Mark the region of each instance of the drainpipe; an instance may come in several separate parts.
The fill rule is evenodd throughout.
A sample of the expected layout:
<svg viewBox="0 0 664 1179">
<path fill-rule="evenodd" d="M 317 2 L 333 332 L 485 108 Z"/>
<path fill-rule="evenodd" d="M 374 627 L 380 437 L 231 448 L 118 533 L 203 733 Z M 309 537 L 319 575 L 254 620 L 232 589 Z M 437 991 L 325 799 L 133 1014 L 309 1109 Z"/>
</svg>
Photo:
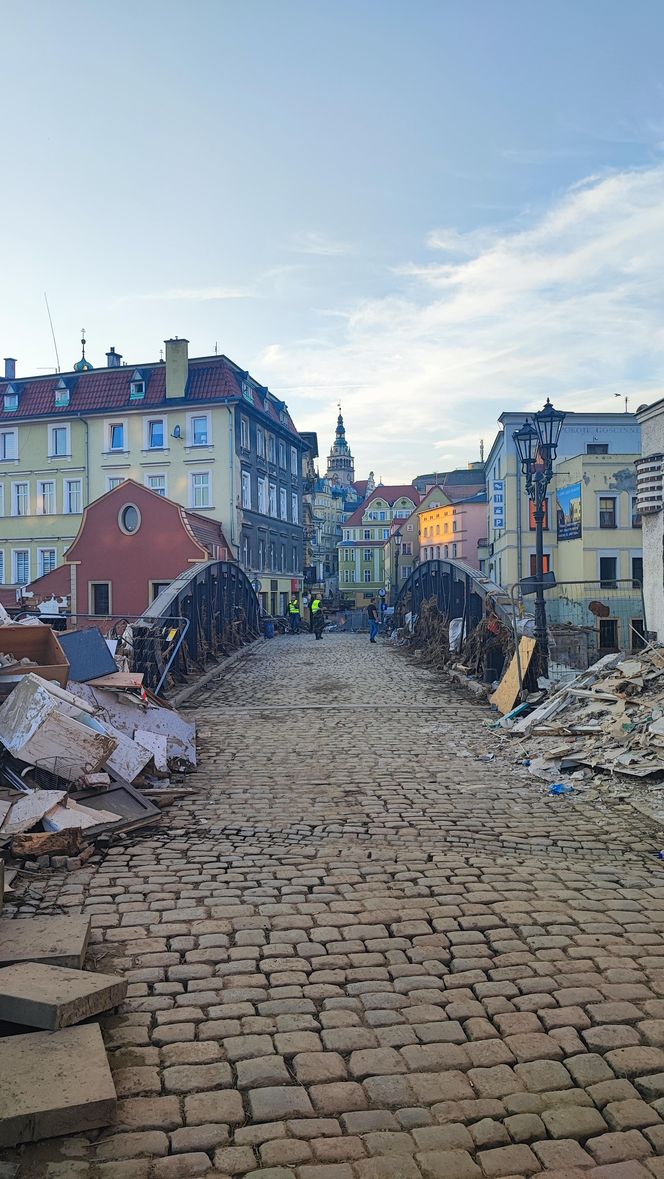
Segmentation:
<svg viewBox="0 0 664 1179">
<path fill-rule="evenodd" d="M 230 404 L 226 405 L 229 417 L 229 484 L 230 488 L 229 497 L 230 521 L 230 544 L 234 547 L 236 560 L 239 560 L 239 546 L 236 540 L 236 512 L 234 496 L 234 428 L 233 411 Z"/>
<path fill-rule="evenodd" d="M 521 469 L 517 454 L 516 471 L 516 486 L 517 508 L 516 519 L 517 517 L 517 581 L 520 581 L 523 574 L 523 551 L 522 528 Z"/>
</svg>

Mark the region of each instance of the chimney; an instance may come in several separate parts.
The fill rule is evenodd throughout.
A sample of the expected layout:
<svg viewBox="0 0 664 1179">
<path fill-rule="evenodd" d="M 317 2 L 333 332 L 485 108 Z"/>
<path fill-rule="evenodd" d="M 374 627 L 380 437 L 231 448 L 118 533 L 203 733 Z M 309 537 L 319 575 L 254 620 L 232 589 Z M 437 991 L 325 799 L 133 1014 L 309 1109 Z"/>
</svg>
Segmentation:
<svg viewBox="0 0 664 1179">
<path fill-rule="evenodd" d="M 107 367 L 110 368 L 121 367 L 122 355 L 116 352 L 115 348 L 112 345 L 106 354 L 107 362 Z"/>
<path fill-rule="evenodd" d="M 6 380 L 13 381 L 16 375 L 16 362 L 15 358 L 4 358 L 4 375 Z"/>
<path fill-rule="evenodd" d="M 166 398 L 184 398 L 188 379 L 188 339 L 176 338 L 165 340 L 166 386 Z"/>
</svg>

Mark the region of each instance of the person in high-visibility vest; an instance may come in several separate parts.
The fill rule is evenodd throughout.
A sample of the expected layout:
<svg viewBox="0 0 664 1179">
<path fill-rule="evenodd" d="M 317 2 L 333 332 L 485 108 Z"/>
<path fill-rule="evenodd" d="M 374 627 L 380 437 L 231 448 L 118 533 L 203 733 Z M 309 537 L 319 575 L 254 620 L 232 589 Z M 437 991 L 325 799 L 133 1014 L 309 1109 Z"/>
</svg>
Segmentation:
<svg viewBox="0 0 664 1179">
<path fill-rule="evenodd" d="M 289 604 L 288 609 L 291 633 L 297 634 L 300 630 L 300 612 L 299 603 L 297 597 L 293 597 Z"/>
<path fill-rule="evenodd" d="M 312 598 L 311 609 L 314 633 L 317 640 L 321 639 L 325 623 L 323 608 L 319 593 L 315 593 Z"/>
</svg>

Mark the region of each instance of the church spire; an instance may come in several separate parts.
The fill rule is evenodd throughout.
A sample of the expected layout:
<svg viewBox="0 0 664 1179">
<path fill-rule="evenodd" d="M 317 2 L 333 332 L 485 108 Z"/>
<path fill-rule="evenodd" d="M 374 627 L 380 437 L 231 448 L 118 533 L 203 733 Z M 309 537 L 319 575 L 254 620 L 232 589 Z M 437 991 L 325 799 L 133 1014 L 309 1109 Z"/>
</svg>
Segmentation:
<svg viewBox="0 0 664 1179">
<path fill-rule="evenodd" d="M 338 415 L 334 441 L 329 454 L 327 470 L 327 477 L 333 480 L 342 486 L 350 486 L 354 481 L 355 476 L 354 467 L 354 462 L 346 436 L 341 404 L 338 405 Z"/>
</svg>

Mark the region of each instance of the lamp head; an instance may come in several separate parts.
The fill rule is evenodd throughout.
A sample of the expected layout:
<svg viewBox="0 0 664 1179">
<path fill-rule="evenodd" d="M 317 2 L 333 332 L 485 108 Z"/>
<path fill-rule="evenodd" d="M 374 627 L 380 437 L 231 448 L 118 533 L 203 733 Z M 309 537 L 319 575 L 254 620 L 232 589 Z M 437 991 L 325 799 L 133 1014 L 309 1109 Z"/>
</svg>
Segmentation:
<svg viewBox="0 0 664 1179">
<path fill-rule="evenodd" d="M 542 410 L 536 414 L 534 419 L 538 437 L 539 447 L 547 467 L 551 466 L 555 458 L 561 431 L 565 416 L 565 412 L 556 410 L 548 398 Z"/>
</svg>

